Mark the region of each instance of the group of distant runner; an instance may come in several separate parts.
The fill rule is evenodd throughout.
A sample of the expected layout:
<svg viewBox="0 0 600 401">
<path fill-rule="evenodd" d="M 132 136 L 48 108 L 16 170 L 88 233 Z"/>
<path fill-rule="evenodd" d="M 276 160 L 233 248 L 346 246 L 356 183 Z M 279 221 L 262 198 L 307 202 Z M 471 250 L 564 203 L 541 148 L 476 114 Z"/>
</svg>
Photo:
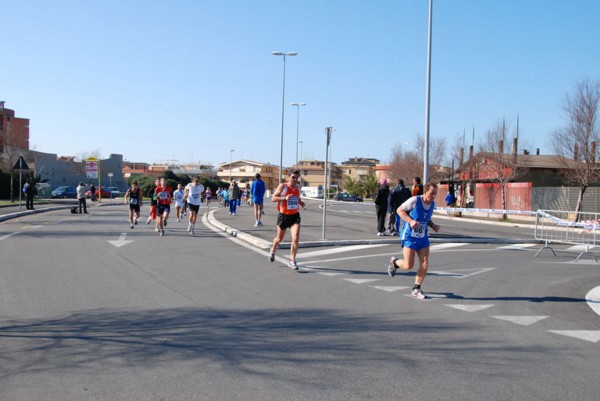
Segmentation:
<svg viewBox="0 0 600 401">
<path fill-rule="evenodd" d="M 428 299 L 420 287 L 426 275 L 429 263 L 429 248 L 428 227 L 438 232 L 440 227 L 431 220 L 435 205 L 434 201 L 438 190 L 436 183 L 426 183 L 422 188 L 422 192 L 404 201 L 395 211 L 402 224 L 400 239 L 403 250 L 403 259 L 391 258 L 387 270 L 390 277 L 394 277 L 398 269 L 409 270 L 414 267 L 416 257 L 419 257 L 419 265 L 411 295 L 418 299 Z M 156 231 L 162 236 L 168 223 L 171 201 L 175 202 L 177 221 L 180 222 L 189 208 L 189 221 L 187 231 L 194 235 L 197 216 L 203 197 L 208 202 L 213 193 L 205 189 L 196 177 L 184 189 L 180 183 L 174 192 L 166 183 L 166 178 L 156 179 L 154 188 L 150 192 L 150 214 L 146 222 L 156 221 Z M 272 243 L 269 255 L 269 261 L 274 262 L 277 248 L 284 238 L 288 227 L 292 237 L 288 266 L 293 270 L 299 269 L 296 259 L 299 243 L 300 226 L 301 220 L 299 211 L 300 207 L 305 208 L 305 204 L 301 198 L 299 180 L 300 172 L 296 170 L 289 173 L 287 182 L 280 183 L 271 199 L 277 206 L 278 214 L 276 226 L 277 233 Z M 125 196 L 125 201 L 129 206 L 129 217 L 130 227 L 134 228 L 138 221 L 143 197 L 138 183 L 134 181 Z M 257 173 L 250 189 L 254 206 L 255 227 L 262 225 L 263 203 L 265 192 L 265 184 Z"/>
</svg>

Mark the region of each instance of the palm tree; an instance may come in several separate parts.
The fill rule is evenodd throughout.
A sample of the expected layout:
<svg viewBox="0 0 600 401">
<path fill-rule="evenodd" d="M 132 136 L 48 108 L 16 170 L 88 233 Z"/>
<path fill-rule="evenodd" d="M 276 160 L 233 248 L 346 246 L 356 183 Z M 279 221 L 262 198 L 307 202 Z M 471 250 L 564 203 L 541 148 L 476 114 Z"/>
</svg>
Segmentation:
<svg viewBox="0 0 600 401">
<path fill-rule="evenodd" d="M 365 193 L 365 197 L 372 197 L 377 187 L 378 181 L 376 176 L 374 175 L 369 175 L 361 178 L 360 182 Z"/>
</svg>

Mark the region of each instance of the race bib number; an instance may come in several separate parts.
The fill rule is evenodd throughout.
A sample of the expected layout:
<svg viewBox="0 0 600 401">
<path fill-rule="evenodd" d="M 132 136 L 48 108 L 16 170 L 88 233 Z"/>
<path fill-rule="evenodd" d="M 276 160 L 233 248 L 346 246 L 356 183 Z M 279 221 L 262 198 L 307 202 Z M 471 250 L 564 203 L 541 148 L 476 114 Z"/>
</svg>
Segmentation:
<svg viewBox="0 0 600 401">
<path fill-rule="evenodd" d="M 426 226 L 420 223 L 419 222 L 419 226 L 411 229 L 411 237 L 416 238 L 424 238 Z"/>
<path fill-rule="evenodd" d="M 168 197 L 168 193 L 166 192 L 161 192 L 160 191 L 159 196 L 161 200 L 166 200 Z"/>
<path fill-rule="evenodd" d="M 177 193 L 176 196 L 176 200 L 178 201 L 182 201 L 183 199 L 183 194 L 181 193 Z"/>
<path fill-rule="evenodd" d="M 296 210 L 299 208 L 298 197 L 294 196 L 291 196 L 287 201 L 287 209 L 290 210 Z"/>
<path fill-rule="evenodd" d="M 200 195 L 201 194 L 191 194 L 192 199 L 198 199 Z"/>
<path fill-rule="evenodd" d="M 135 205 L 139 204 L 138 203 L 138 199 L 134 198 L 131 198 L 130 200 L 130 204 Z"/>
</svg>

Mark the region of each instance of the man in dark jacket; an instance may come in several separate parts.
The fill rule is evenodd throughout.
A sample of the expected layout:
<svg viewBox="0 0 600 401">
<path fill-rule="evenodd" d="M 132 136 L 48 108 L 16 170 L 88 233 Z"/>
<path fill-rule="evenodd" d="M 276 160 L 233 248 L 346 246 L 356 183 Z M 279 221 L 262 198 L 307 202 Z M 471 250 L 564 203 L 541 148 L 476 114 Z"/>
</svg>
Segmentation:
<svg viewBox="0 0 600 401">
<path fill-rule="evenodd" d="M 396 212 L 398 207 L 412 196 L 411 191 L 404 185 L 404 181 L 401 179 L 398 180 L 398 184 L 390 194 L 389 203 L 389 207 L 391 211 L 389 220 L 388 227 L 389 232 L 393 235 L 398 235 L 400 222 L 400 219 Z"/>
<path fill-rule="evenodd" d="M 386 178 L 381 178 L 380 183 L 377 188 L 375 192 L 373 197 L 376 209 L 377 221 L 377 236 L 385 236 L 385 220 L 387 212 L 388 206 L 388 200 L 390 193 L 388 183 Z"/>
</svg>

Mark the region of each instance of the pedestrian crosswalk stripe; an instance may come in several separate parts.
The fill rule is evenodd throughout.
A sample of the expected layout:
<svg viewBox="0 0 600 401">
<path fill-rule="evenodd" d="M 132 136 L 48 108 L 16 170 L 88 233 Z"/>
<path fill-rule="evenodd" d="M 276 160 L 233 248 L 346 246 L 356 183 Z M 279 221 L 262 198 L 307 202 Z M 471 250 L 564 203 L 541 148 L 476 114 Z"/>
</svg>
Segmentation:
<svg viewBox="0 0 600 401">
<path fill-rule="evenodd" d="M 444 305 L 455 309 L 462 310 L 468 312 L 475 312 L 479 311 L 495 306 L 494 304 L 475 305 L 453 304 L 446 304 Z"/>
<path fill-rule="evenodd" d="M 532 324 L 547 318 L 549 316 L 490 316 L 493 318 L 499 319 L 526 326 L 528 326 Z"/>
<path fill-rule="evenodd" d="M 596 330 L 597 331 L 591 330 L 548 330 L 548 332 L 575 338 L 590 342 L 597 343 L 600 339 L 600 331 Z"/>
<path fill-rule="evenodd" d="M 429 272 L 429 275 L 447 276 L 457 278 L 465 278 L 490 271 L 496 268 L 480 268 L 478 269 L 458 269 L 442 271 L 433 271 Z"/>
<path fill-rule="evenodd" d="M 296 257 L 304 259 L 319 256 L 338 253 L 365 249 L 386 246 L 386 244 L 369 244 L 365 245 L 359 245 L 347 246 L 340 248 L 340 247 L 310 252 L 299 253 Z"/>
<path fill-rule="evenodd" d="M 379 281 L 381 280 L 379 279 L 344 279 L 344 280 L 357 284 L 362 284 L 370 282 Z"/>
<path fill-rule="evenodd" d="M 318 272 L 319 274 L 332 277 L 343 275 L 346 273 L 330 272 Z"/>
</svg>

